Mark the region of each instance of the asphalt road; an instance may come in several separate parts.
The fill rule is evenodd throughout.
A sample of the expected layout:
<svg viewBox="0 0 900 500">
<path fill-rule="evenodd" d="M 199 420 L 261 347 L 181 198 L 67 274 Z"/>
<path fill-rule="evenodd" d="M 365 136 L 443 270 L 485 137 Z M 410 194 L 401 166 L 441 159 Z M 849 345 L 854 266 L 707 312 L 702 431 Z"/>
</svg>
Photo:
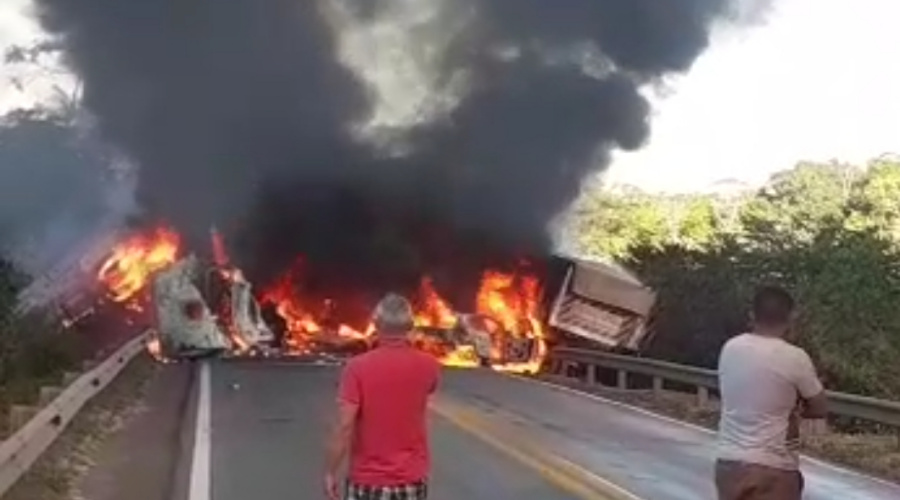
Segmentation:
<svg viewBox="0 0 900 500">
<path fill-rule="evenodd" d="M 539 443 L 545 451 L 562 457 L 619 485 L 638 497 L 648 500 L 699 500 L 716 498 L 711 482 L 714 459 L 714 436 L 711 432 L 658 417 L 642 411 L 528 380 L 500 376 L 479 371 L 458 371 L 445 378 L 440 400 L 490 417 L 496 431 L 512 426 Z M 817 461 L 805 460 L 801 467 L 806 479 L 805 500 L 900 500 L 900 486 L 873 479 Z"/>
<path fill-rule="evenodd" d="M 243 362 L 213 363 L 209 379 L 210 399 L 210 500 L 277 500 L 322 498 L 320 487 L 325 434 L 335 413 L 334 398 L 338 371 L 333 368 L 292 364 L 254 364 Z M 529 466 L 512 459 L 505 453 L 436 415 L 431 422 L 431 440 L 434 458 L 431 498 L 438 500 L 480 499 L 491 500 L 571 500 L 577 498 L 541 475 L 540 465 Z M 556 478 L 565 485 L 566 479 Z"/>
<path fill-rule="evenodd" d="M 434 461 L 431 498 L 438 500 L 583 499 L 705 500 L 714 498 L 712 487 L 713 437 L 710 433 L 619 405 L 607 403 L 533 382 L 478 370 L 452 370 L 445 373 L 442 388 L 432 406 L 431 433 Z M 200 422 L 195 440 L 188 500 L 276 500 L 321 498 L 320 478 L 326 429 L 334 414 L 333 398 L 337 381 L 337 368 L 310 365 L 242 362 L 213 362 L 205 375 L 198 378 L 202 387 L 197 391 Z M 803 466 L 807 481 L 807 500 L 900 500 L 900 488 L 822 463 L 807 461 Z"/>
</svg>

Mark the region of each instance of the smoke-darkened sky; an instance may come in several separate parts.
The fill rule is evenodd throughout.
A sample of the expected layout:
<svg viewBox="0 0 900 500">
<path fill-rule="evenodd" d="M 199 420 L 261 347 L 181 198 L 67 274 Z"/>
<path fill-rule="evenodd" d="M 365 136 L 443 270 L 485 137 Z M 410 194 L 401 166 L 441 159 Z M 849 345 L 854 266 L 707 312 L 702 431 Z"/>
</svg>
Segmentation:
<svg viewBox="0 0 900 500">
<path fill-rule="evenodd" d="M 259 272 L 282 270 L 296 253 L 353 270 L 390 274 L 391 269 L 424 267 L 466 253 L 507 254 L 548 248 L 546 223 L 572 201 L 586 175 L 604 168 L 611 148 L 636 149 L 647 140 L 649 105 L 638 88 L 686 69 L 707 46 L 712 22 L 734 15 L 734 0 L 445 0 L 429 0 L 440 19 L 425 24 L 414 34 L 428 66 L 435 91 L 453 89 L 454 102 L 408 129 L 392 132 L 405 146 L 401 157 L 360 139 L 357 128 L 375 115 L 378 90 L 343 62 L 339 31 L 385 20 L 416 3 L 405 0 L 233 0 L 214 2 L 195 0 L 145 0 L 138 2 L 91 0 L 37 0 L 44 28 L 65 40 L 69 65 L 84 79 L 85 104 L 98 117 L 102 134 L 132 155 L 141 166 L 140 197 L 149 210 L 199 238 L 216 223 L 241 250 L 238 258 Z"/>
</svg>

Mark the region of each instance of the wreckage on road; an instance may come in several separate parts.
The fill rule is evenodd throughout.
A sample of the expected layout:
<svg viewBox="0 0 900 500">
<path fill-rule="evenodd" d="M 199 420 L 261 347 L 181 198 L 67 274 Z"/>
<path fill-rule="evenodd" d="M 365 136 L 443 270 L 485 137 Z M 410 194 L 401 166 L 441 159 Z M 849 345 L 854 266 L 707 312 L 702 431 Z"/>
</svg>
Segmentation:
<svg viewBox="0 0 900 500">
<path fill-rule="evenodd" d="M 152 297 L 155 320 L 154 329 L 158 339 L 160 354 L 166 358 L 203 356 L 235 351 L 240 352 L 269 349 L 274 340 L 274 335 L 261 317 L 259 305 L 252 293 L 252 288 L 239 271 L 213 266 L 203 266 L 195 256 L 188 256 L 156 275 L 153 280 Z"/>
</svg>

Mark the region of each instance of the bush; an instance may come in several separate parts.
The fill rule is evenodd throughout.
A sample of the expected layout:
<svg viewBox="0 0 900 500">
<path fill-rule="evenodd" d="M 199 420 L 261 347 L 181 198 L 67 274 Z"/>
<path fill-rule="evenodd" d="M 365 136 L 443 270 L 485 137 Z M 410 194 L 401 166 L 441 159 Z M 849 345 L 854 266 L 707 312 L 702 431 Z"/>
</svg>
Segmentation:
<svg viewBox="0 0 900 500">
<path fill-rule="evenodd" d="M 653 324 L 656 334 L 647 354 L 681 363 L 714 367 L 723 342 L 748 328 L 748 304 L 755 287 L 766 282 L 785 285 L 798 299 L 800 317 L 796 326 L 801 344 L 810 352 L 830 389 L 900 400 L 900 233 L 900 158 L 882 157 L 861 168 L 836 164 L 804 164 L 775 175 L 765 187 L 738 195 L 716 196 L 702 195 L 668 196 L 634 192 L 594 194 L 579 214 L 580 239 L 584 253 L 615 258 L 632 269 L 658 293 L 658 311 Z"/>
<path fill-rule="evenodd" d="M 30 404 L 36 400 L 41 386 L 58 383 L 65 371 L 73 370 L 78 367 L 79 357 L 75 338 L 62 332 L 57 322 L 45 319 L 45 315 L 38 313 L 21 316 L 14 313 L 15 297 L 23 281 L 21 277 L 9 263 L 0 261 L 0 411 L 4 416 L 12 404 Z"/>
</svg>

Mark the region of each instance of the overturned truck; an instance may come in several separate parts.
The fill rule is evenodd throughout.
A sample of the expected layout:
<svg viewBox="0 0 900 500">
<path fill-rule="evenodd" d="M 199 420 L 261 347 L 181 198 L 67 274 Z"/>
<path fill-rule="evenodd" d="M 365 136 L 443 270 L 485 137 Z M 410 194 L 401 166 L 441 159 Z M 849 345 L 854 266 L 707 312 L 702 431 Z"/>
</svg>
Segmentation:
<svg viewBox="0 0 900 500">
<path fill-rule="evenodd" d="M 498 321 L 481 314 L 456 313 L 457 325 L 448 329 L 420 329 L 426 337 L 444 343 L 449 350 L 462 346 L 471 346 L 471 356 L 482 365 L 500 365 L 529 362 L 545 357 L 540 353 L 548 347 L 535 330 L 549 331 L 549 344 L 632 352 L 639 351 L 651 339 L 649 323 L 656 295 L 626 271 L 614 265 L 561 256 L 548 259 L 543 278 L 543 317 L 534 325 L 521 327 L 518 332 L 502 332 Z M 280 344 L 272 330 L 279 331 L 277 325 L 267 323 L 248 283 L 237 269 L 205 264 L 191 255 L 155 276 L 152 293 L 160 353 L 166 357 L 188 357 L 222 353 L 277 352 Z"/>
<path fill-rule="evenodd" d="M 623 268 L 607 263 L 562 256 L 553 256 L 542 263 L 543 303 L 541 309 L 540 326 L 534 325 L 521 327 L 515 332 L 504 331 L 497 320 L 482 314 L 458 314 L 456 326 L 448 330 L 434 329 L 428 334 L 442 340 L 449 348 L 466 346 L 469 350 L 457 350 L 456 354 L 467 354 L 483 366 L 528 365 L 526 372 L 541 368 L 533 361 L 545 359 L 546 349 L 556 346 L 564 346 L 632 353 L 641 351 L 652 338 L 651 320 L 656 298 L 656 294 Z M 534 336 L 536 328 L 549 335 Z"/>
<path fill-rule="evenodd" d="M 205 264 L 194 256 L 188 256 L 155 276 L 153 282 L 152 299 L 155 316 L 155 331 L 161 355 L 168 358 L 195 357 L 231 352 L 266 351 L 274 341 L 274 335 L 262 318 L 259 306 L 254 296 L 250 285 L 238 270 L 209 265 Z"/>
<path fill-rule="evenodd" d="M 562 256 L 557 256 L 551 259 L 546 285 L 545 304 L 547 312 L 547 324 L 552 328 L 554 344 L 572 347 L 598 348 L 616 351 L 639 352 L 652 339 L 651 318 L 657 295 L 625 269 L 609 263 Z"/>
</svg>

